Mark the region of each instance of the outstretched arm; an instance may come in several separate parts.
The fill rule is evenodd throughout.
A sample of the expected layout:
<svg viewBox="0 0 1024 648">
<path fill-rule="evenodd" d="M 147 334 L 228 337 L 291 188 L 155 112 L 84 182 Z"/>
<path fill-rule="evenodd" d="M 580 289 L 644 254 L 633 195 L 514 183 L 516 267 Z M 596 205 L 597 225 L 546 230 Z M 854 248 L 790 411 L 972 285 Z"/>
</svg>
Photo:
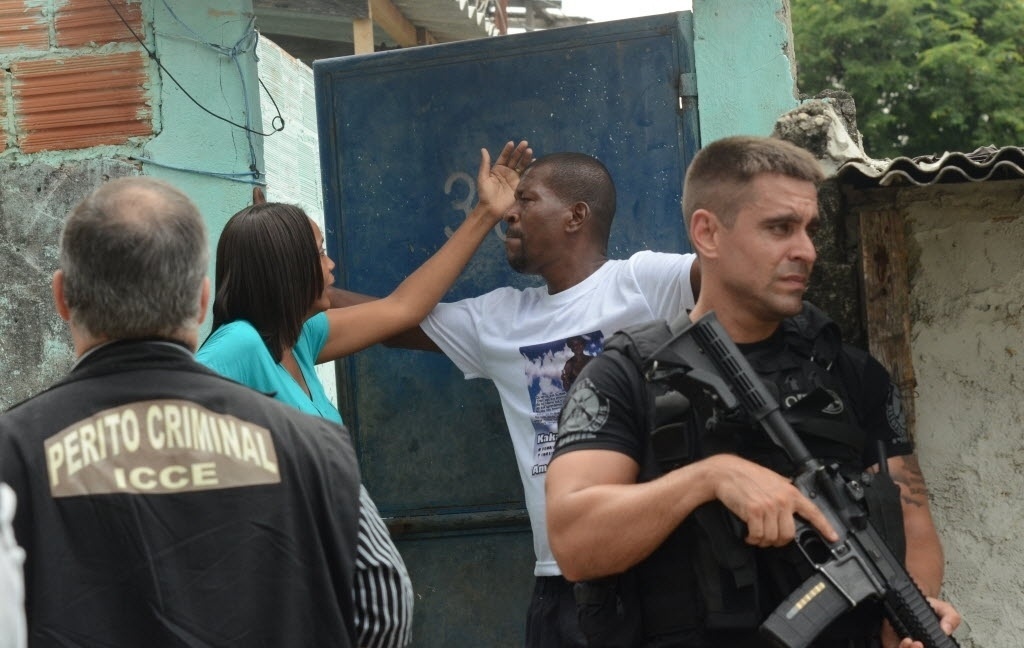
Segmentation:
<svg viewBox="0 0 1024 648">
<path fill-rule="evenodd" d="M 331 308 L 343 308 L 380 299 L 379 297 L 372 296 L 338 288 L 330 285 L 327 290 Z"/>
<path fill-rule="evenodd" d="M 513 200 L 520 173 L 532 159 L 532 151 L 525 140 L 516 145 L 508 141 L 492 167 L 488 152 L 483 148 L 477 179 L 478 204 L 446 243 L 429 259 L 408 277 L 389 295 L 383 299 L 367 301 L 343 308 L 332 308 L 327 311 L 330 330 L 328 340 L 317 358 L 318 363 L 337 359 L 391 338 L 418 325 L 449 289 L 485 237 L 501 219 Z"/>
<path fill-rule="evenodd" d="M 380 342 L 387 347 L 437 352 L 442 351 L 418 324 Z M 338 288 L 332 286 L 328 288 L 328 294 L 332 308 L 343 308 L 378 300 L 379 298 Z"/>
</svg>

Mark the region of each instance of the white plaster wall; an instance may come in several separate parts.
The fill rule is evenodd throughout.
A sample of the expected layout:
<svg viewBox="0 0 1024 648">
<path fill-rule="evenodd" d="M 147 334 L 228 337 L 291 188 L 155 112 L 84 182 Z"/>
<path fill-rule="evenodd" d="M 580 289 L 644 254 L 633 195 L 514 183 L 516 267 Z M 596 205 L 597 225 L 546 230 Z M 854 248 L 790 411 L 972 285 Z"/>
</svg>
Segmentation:
<svg viewBox="0 0 1024 648">
<path fill-rule="evenodd" d="M 945 596 L 962 611 L 965 621 L 957 636 L 965 648 L 1009 648 L 1024 645 L 1024 400 L 1024 181 L 1006 181 L 933 188 L 929 195 L 905 204 L 912 246 L 911 290 L 912 348 L 917 379 L 917 450 L 932 494 L 933 510 L 944 545 L 947 564 Z"/>
<path fill-rule="evenodd" d="M 311 68 L 292 56 L 268 38 L 261 36 L 257 48 L 259 78 L 267 89 L 259 94 L 264 132 L 271 132 L 274 128 L 274 119 L 280 110 L 284 123 L 283 130 L 266 139 L 264 145 L 266 196 L 267 201 L 299 205 L 325 232 L 313 72 Z M 336 363 L 329 362 L 317 365 L 315 370 L 331 403 L 338 407 Z"/>
</svg>

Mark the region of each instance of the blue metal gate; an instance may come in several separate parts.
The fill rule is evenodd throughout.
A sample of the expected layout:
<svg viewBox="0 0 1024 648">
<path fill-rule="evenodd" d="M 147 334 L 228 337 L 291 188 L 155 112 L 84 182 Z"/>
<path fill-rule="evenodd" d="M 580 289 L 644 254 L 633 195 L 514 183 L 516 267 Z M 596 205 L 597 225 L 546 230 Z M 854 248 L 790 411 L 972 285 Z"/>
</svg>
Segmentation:
<svg viewBox="0 0 1024 648">
<path fill-rule="evenodd" d="M 314 64 L 325 198 L 326 236 L 341 287 L 384 296 L 440 246 L 475 203 L 475 174 L 481 146 L 495 154 L 506 140 L 527 138 L 538 156 L 559 151 L 581 151 L 598 157 L 609 167 L 618 189 L 618 205 L 609 254 L 620 259 L 637 250 L 689 251 L 679 207 L 683 171 L 698 147 L 691 12 L 672 14 L 320 61 Z M 532 577 L 532 544 L 514 457 L 495 389 L 488 381 L 466 381 L 447 359 L 435 354 L 375 348 L 347 360 L 340 371 L 339 404 L 358 445 L 364 480 L 389 523 L 410 569 L 416 592 L 415 646 L 517 646 L 521 644 Z M 518 276 L 507 267 L 499 231 L 484 243 L 447 300 L 479 295 L 501 285 L 532 286 L 538 278 Z"/>
</svg>

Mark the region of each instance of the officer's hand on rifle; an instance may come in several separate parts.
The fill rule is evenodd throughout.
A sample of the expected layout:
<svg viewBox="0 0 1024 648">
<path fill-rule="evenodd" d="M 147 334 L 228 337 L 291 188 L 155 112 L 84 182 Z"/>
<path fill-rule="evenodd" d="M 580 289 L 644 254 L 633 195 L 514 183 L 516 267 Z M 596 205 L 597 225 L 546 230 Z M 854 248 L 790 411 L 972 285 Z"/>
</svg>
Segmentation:
<svg viewBox="0 0 1024 648">
<path fill-rule="evenodd" d="M 940 626 L 947 635 L 951 635 L 961 623 L 961 615 L 949 602 L 931 597 L 926 598 L 940 619 Z M 900 639 L 888 621 L 884 621 L 882 630 L 881 639 L 883 648 L 924 648 L 923 643 L 909 638 Z"/>
<path fill-rule="evenodd" d="M 745 541 L 749 544 L 760 547 L 783 546 L 793 540 L 795 535 L 795 524 L 794 515 L 798 515 L 812 525 L 831 543 L 839 539 L 837 534 L 820 510 L 794 486 L 789 479 L 769 469 L 735 455 L 719 454 L 705 459 L 714 488 L 715 497 L 746 524 L 748 532 Z"/>
</svg>

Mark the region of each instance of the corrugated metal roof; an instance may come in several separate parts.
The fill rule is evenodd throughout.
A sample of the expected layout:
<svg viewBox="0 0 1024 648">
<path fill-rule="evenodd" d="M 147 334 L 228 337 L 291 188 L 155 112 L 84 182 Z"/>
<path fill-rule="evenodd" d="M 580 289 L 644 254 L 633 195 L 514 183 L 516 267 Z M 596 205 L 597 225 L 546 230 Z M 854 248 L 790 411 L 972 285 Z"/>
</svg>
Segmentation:
<svg viewBox="0 0 1024 648">
<path fill-rule="evenodd" d="M 969 153 L 947 152 L 937 156 L 931 155 L 911 158 L 904 157 L 882 160 L 848 160 L 838 168 L 835 175 L 842 184 L 862 188 L 897 186 L 920 186 L 936 184 L 971 182 L 1024 178 L 1024 148 L 986 146 Z"/>
</svg>

